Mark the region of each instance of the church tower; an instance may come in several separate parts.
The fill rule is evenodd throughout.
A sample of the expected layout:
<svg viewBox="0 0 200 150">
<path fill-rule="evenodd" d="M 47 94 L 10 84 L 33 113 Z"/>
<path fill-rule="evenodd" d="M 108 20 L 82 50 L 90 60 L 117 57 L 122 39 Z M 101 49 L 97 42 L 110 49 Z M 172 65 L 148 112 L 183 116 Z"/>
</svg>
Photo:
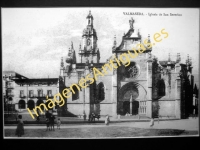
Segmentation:
<svg viewBox="0 0 200 150">
<path fill-rule="evenodd" d="M 95 63 L 99 63 L 100 57 L 99 49 L 97 47 L 97 40 L 98 40 L 96 31 L 93 27 L 93 21 L 94 19 L 91 13 L 91 11 L 89 11 L 89 13 L 87 17 L 86 18 L 86 22 L 87 26 L 86 27 L 83 31 L 82 40 L 82 45 L 80 45 L 79 54 L 79 58 L 81 63 L 86 63 L 87 59 L 88 60 L 90 64 L 92 62 Z"/>
</svg>

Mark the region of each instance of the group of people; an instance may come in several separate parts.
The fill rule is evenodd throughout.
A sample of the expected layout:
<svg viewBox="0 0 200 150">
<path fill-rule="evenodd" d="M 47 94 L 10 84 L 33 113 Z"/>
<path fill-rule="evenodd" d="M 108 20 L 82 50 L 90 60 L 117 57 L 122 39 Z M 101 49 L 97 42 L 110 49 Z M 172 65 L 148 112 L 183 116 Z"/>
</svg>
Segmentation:
<svg viewBox="0 0 200 150">
<path fill-rule="evenodd" d="M 97 115 L 97 116 L 93 113 L 92 112 L 89 116 L 89 117 L 88 121 L 91 122 L 95 122 L 95 118 L 99 119 L 100 117 L 100 115 Z"/>
<path fill-rule="evenodd" d="M 24 123 L 22 119 L 22 115 L 18 115 L 18 119 L 16 119 L 18 122 L 17 127 L 15 133 L 15 135 L 19 136 L 17 137 L 22 137 L 20 136 L 24 135 Z M 55 116 L 52 114 L 48 112 L 46 114 L 46 123 L 47 127 L 46 131 L 51 130 L 55 131 L 54 128 L 54 124 Z M 61 121 L 59 117 L 57 120 L 57 129 L 60 129 Z"/>
<path fill-rule="evenodd" d="M 95 122 L 95 118 L 99 119 L 100 117 L 100 115 L 96 115 L 93 113 L 92 112 L 89 116 L 89 117 L 88 121 L 91 122 Z M 106 115 L 105 120 L 105 124 L 108 125 L 109 125 L 110 121 L 109 115 Z M 84 120 L 85 120 L 85 119 L 84 118 Z"/>
<path fill-rule="evenodd" d="M 49 131 L 47 130 L 51 131 L 51 130 L 55 131 L 54 126 L 54 124 L 55 116 L 47 111 L 46 114 L 46 124 L 47 128 L 46 131 Z M 60 129 L 61 121 L 59 117 L 57 120 L 57 129 Z"/>
<path fill-rule="evenodd" d="M 55 131 L 54 126 L 54 124 L 55 116 L 47 111 L 46 114 L 46 128 L 47 126 L 46 131 L 50 130 L 48 131 L 52 131 L 51 130 Z M 18 123 L 17 128 L 15 134 L 16 135 L 19 137 L 22 137 L 20 136 L 24 135 L 24 124 L 22 119 L 22 115 L 18 115 Z M 105 121 L 105 125 L 109 125 L 110 121 L 109 115 L 106 115 Z M 93 120 L 95 121 L 95 115 L 96 114 L 92 113 L 89 118 L 90 121 L 94 121 Z M 57 120 L 57 129 L 60 129 L 61 121 L 59 117 Z"/>
</svg>

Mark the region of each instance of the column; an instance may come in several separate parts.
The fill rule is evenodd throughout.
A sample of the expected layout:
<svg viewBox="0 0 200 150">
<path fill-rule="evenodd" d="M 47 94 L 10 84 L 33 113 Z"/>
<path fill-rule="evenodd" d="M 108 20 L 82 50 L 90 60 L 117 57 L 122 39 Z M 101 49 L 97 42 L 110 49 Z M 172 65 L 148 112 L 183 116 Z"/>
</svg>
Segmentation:
<svg viewBox="0 0 200 150">
<path fill-rule="evenodd" d="M 132 115 L 132 105 L 133 99 L 132 101 L 132 96 L 131 94 L 130 103 L 130 115 Z"/>
<path fill-rule="evenodd" d="M 175 82 L 176 82 L 175 85 L 175 92 L 176 90 L 175 95 L 175 117 L 179 119 L 181 119 L 181 79 L 179 78 L 177 78 Z M 181 69 L 181 67 L 179 63 L 178 62 L 175 66 L 175 73 L 177 73 L 177 77 Z"/>
<path fill-rule="evenodd" d="M 114 118 L 117 118 L 117 114 L 118 116 L 117 111 L 117 69 L 113 68 L 112 84 L 112 106 L 113 110 L 112 115 Z M 115 66 L 117 66 L 117 63 L 114 63 Z"/>
<path fill-rule="evenodd" d="M 147 104 L 146 115 L 151 118 L 152 118 L 152 61 L 150 58 L 147 62 L 147 102 L 146 106 Z"/>
<path fill-rule="evenodd" d="M 86 117 L 88 120 L 90 113 L 90 86 L 87 86 L 85 89 L 85 94 L 84 92 L 85 98 L 85 104 L 84 102 L 85 106 L 85 111 Z M 86 66 L 85 75 L 85 76 L 89 74 L 90 73 L 88 67 L 89 66 Z"/>
<path fill-rule="evenodd" d="M 196 105 L 196 100 L 195 96 L 197 95 L 193 94 L 193 106 L 192 104 L 193 108 L 192 112 L 193 110 L 193 115 L 197 114 L 195 113 L 196 109 L 195 111 Z"/>
</svg>

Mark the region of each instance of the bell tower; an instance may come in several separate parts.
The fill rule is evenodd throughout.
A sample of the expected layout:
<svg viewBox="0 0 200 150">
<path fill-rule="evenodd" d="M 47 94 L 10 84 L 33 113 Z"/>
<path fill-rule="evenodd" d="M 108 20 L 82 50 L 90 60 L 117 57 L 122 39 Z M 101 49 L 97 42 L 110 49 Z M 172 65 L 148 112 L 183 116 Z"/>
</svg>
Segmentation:
<svg viewBox="0 0 200 150">
<path fill-rule="evenodd" d="M 83 31 L 82 40 L 82 45 L 80 47 L 79 54 L 80 62 L 85 64 L 87 59 L 88 60 L 90 64 L 92 62 L 95 63 L 99 63 L 100 56 L 99 51 L 99 49 L 97 47 L 97 40 L 98 40 L 96 31 L 93 27 L 93 21 L 94 19 L 91 13 L 91 11 L 89 11 L 89 13 L 87 17 L 86 18 L 86 22 L 87 26 L 86 27 Z"/>
<path fill-rule="evenodd" d="M 86 16 L 87 22 L 87 26 L 89 27 L 93 27 L 93 16 L 91 15 L 91 11 L 89 11 L 89 13 L 87 17 Z"/>
</svg>

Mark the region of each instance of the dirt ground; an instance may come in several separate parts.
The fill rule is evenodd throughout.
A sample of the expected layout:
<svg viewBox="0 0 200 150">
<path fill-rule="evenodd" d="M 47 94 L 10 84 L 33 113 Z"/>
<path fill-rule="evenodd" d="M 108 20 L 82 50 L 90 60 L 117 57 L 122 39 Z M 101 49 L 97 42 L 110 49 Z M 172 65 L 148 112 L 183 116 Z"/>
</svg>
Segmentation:
<svg viewBox="0 0 200 150">
<path fill-rule="evenodd" d="M 85 138 L 116 138 L 129 137 L 127 138 L 134 137 L 138 137 L 157 136 L 180 136 L 197 135 L 199 131 L 189 131 L 173 129 L 145 129 L 130 127 L 106 126 L 108 127 L 103 127 L 79 128 L 67 128 L 55 129 L 55 131 L 46 131 L 46 129 L 25 129 L 25 134 L 21 137 L 20 138 L 35 138 L 33 137 L 40 138 L 78 138 L 76 139 Z M 5 129 L 5 136 L 3 137 L 7 137 L 18 138 L 15 134 L 15 129 Z"/>
</svg>

